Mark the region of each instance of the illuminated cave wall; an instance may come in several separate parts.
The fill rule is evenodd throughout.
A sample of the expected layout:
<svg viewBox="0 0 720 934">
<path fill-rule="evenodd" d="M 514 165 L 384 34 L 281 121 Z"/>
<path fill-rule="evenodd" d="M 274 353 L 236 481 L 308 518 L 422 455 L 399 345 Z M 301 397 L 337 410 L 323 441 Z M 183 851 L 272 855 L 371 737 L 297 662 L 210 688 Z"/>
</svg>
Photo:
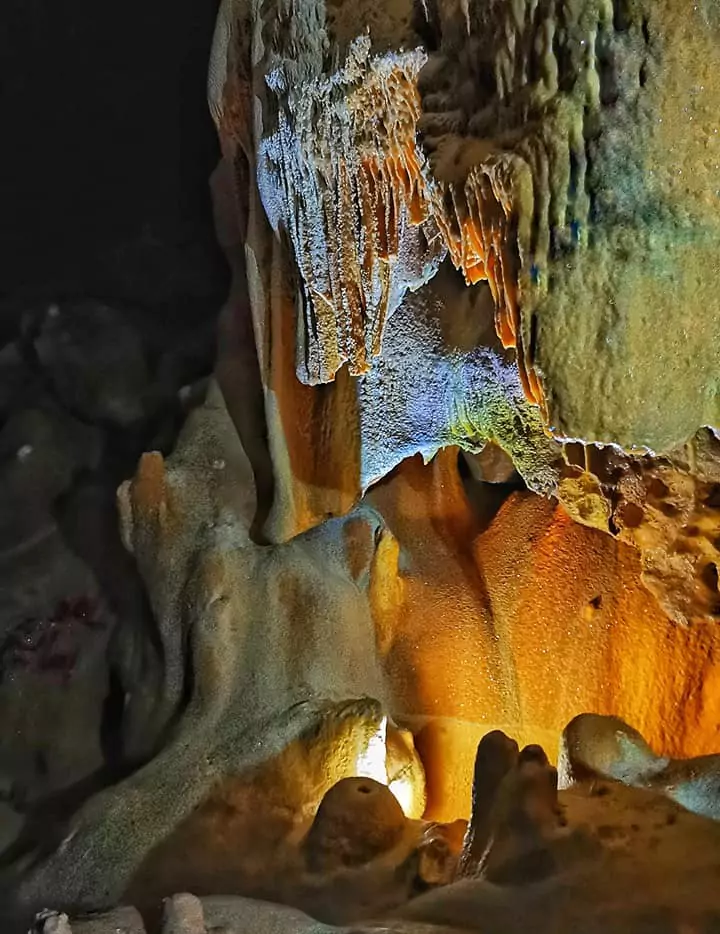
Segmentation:
<svg viewBox="0 0 720 934">
<path fill-rule="evenodd" d="M 394 3 L 381 11 L 366 4 L 252 4 L 235 0 L 222 6 L 208 88 L 225 158 L 213 180 L 225 245 L 235 269 L 234 297 L 226 313 L 227 340 L 218 371 L 230 411 L 260 465 L 272 463 L 273 485 L 264 500 L 262 534 L 278 542 L 348 509 L 363 495 L 380 509 L 397 542 L 375 612 L 397 714 L 451 718 L 445 728 L 429 727 L 420 743 L 448 745 L 463 721 L 517 725 L 548 740 L 579 709 L 615 713 L 632 722 L 662 750 L 686 754 L 712 751 L 717 743 L 716 617 L 718 613 L 715 436 L 720 355 L 715 204 L 720 173 L 714 158 L 716 23 L 705 4 L 581 2 Z M 475 518 L 457 472 L 457 448 L 478 452 L 489 441 L 507 452 L 531 492 L 513 495 L 486 529 Z M 267 424 L 267 448 L 238 413 L 238 375 L 248 339 L 255 343 L 264 390 L 258 405 Z"/>
</svg>

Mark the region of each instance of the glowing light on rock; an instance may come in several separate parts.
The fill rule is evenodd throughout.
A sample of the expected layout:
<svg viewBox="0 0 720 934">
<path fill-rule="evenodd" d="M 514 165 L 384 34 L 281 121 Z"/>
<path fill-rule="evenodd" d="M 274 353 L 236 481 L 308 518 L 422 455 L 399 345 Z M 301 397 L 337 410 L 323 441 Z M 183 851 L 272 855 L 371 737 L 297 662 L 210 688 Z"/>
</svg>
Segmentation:
<svg viewBox="0 0 720 934">
<path fill-rule="evenodd" d="M 359 756 L 356 765 L 356 773 L 358 777 L 371 778 L 387 786 L 400 805 L 405 815 L 409 817 L 417 816 L 418 808 L 418 798 L 423 796 L 416 787 L 411 770 L 403 770 L 399 776 L 390 782 L 387 763 L 388 753 L 387 745 L 388 729 L 388 718 L 384 716 L 378 729 L 371 738 L 365 750 Z M 421 812 L 423 807 L 421 803 L 419 807 Z"/>
<path fill-rule="evenodd" d="M 386 761 L 387 717 L 385 716 L 381 721 L 379 728 L 369 741 L 367 747 L 358 758 L 356 766 L 356 773 L 358 777 L 367 777 L 386 785 L 388 784 Z"/>
<path fill-rule="evenodd" d="M 409 778 L 403 777 L 390 782 L 388 787 L 400 805 L 405 815 L 410 816 L 414 810 L 415 796 L 415 789 L 412 782 Z"/>
</svg>

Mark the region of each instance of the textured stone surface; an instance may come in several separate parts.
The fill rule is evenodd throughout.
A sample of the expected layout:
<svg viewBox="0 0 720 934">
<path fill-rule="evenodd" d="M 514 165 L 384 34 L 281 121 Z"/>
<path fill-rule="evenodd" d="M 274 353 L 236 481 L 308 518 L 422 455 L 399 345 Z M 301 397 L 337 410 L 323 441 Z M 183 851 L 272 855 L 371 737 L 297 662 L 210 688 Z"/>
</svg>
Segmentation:
<svg viewBox="0 0 720 934">
<path fill-rule="evenodd" d="M 663 760 L 718 751 L 717 632 L 701 622 L 718 615 L 717 438 L 705 425 L 717 421 L 717 332 L 713 140 L 716 26 L 701 3 L 682 21 L 673 4 L 581 2 L 392 3 L 370 15 L 372 4 L 228 0 L 221 11 L 211 65 L 210 100 L 224 155 L 213 181 L 218 229 L 232 268 L 234 285 L 223 318 L 217 385 L 190 419 L 173 457 L 148 452 L 120 494 L 124 539 L 147 585 L 155 628 L 124 634 L 111 692 L 132 745 L 148 762 L 27 848 L 2 877 L 9 900 L 24 915 L 48 901 L 87 909 L 112 905 L 128 893 L 143 907 L 174 890 L 284 898 L 331 923 L 390 912 L 426 886 L 447 883 L 456 859 L 449 834 L 407 822 L 394 793 L 414 818 L 423 813 L 426 786 L 414 742 L 427 765 L 428 819 L 467 815 L 475 741 L 491 727 L 506 727 L 525 744 L 541 740 L 553 756 L 560 727 L 583 709 L 635 722 Z M 652 874 L 619 857 L 601 882 L 595 866 L 576 899 L 572 882 L 539 887 L 523 906 L 480 884 L 418 902 L 419 919 L 453 924 L 465 891 L 489 932 L 535 916 L 551 931 L 568 901 L 571 921 L 604 930 L 640 923 L 673 924 L 718 908 L 704 887 L 716 873 L 714 835 L 656 796 L 643 799 L 651 816 L 639 825 L 644 847 L 662 849 Z M 189 348 L 148 351 L 134 333 L 110 349 L 104 328 L 108 393 L 99 398 L 87 358 L 96 344 L 81 324 L 109 322 L 107 310 L 82 308 L 70 327 L 46 308 L 29 337 L 38 364 L 66 406 L 90 421 L 136 425 L 168 394 L 194 395 L 183 374 L 196 371 Z M 468 843 L 470 869 L 501 885 L 542 878 L 586 855 L 562 831 L 552 765 L 527 745 L 482 801 L 475 794 Z M 338 877 L 313 889 L 298 853 L 319 804 L 357 773 L 390 785 L 377 793 L 393 813 L 340 831 L 316 865 Z M 474 456 L 489 443 L 506 453 L 531 491 L 487 500 L 458 467 L 459 448 Z M 642 796 L 607 793 L 625 818 L 611 822 L 587 787 L 566 799 L 609 846 L 628 853 Z M 81 460 L 73 452 L 37 478 L 37 511 L 19 517 L 33 533 L 51 512 Z M 697 804 L 717 780 L 715 760 L 674 767 L 660 791 Z M 2 407 L 25 392 L 27 363 L 11 349 L 0 361 L 12 379 Z M 675 822 L 699 835 L 698 864 L 682 864 Z M 28 491 L 17 457 L 5 466 L 11 490 Z M 580 446 L 572 440 L 618 443 L 633 450 Z M 24 451 L 10 418 L 8 450 Z M 166 423 L 147 436 L 172 438 Z M 556 494 L 565 508 L 533 494 Z"/>
<path fill-rule="evenodd" d="M 531 929 L 551 933 L 571 925 L 575 932 L 675 931 L 687 924 L 693 930 L 713 931 L 720 917 L 720 896 L 712 883 L 718 872 L 718 823 L 690 814 L 657 793 L 594 778 L 558 794 L 557 775 L 540 746 L 528 746 L 518 753 L 518 744 L 496 732 L 479 745 L 477 765 L 503 762 L 496 782 L 483 782 L 480 768 L 474 784 L 476 803 L 485 795 L 482 809 L 473 813 L 491 831 L 472 879 L 443 879 L 426 891 L 401 885 L 417 854 L 378 851 L 359 867 L 328 867 L 305 893 L 288 886 L 287 872 L 270 880 L 264 903 L 226 895 L 198 898 L 184 893 L 166 901 L 162 934 L 208 931 L 328 934 L 379 930 L 403 932 L 487 931 L 508 934 Z"/>
<path fill-rule="evenodd" d="M 416 741 L 428 771 L 430 814 L 436 801 L 445 817 L 468 815 L 467 783 L 480 722 L 490 728 L 522 723 L 521 742 L 541 741 L 553 756 L 561 726 L 583 709 L 618 715 L 637 726 L 659 752 L 678 756 L 713 753 L 717 746 L 716 633 L 713 626 L 680 627 L 670 622 L 640 584 L 637 552 L 599 532 L 574 523 L 561 507 L 525 493 L 516 493 L 505 501 L 489 525 L 485 527 L 469 502 L 458 476 L 456 460 L 447 450 L 425 468 L 418 459 L 404 464 L 388 483 L 372 491 L 370 498 L 399 544 L 403 587 L 398 611 L 384 614 L 389 649 L 386 659 L 397 711 L 415 715 Z M 434 763 L 456 761 L 457 779 Z"/>
<path fill-rule="evenodd" d="M 668 622 L 641 589 L 636 554 L 610 537 L 572 522 L 558 506 L 527 493 L 513 494 L 488 526 L 472 509 L 459 476 L 456 451 L 442 452 L 429 466 L 410 460 L 358 510 L 279 546 L 257 546 L 247 536 L 255 509 L 250 468 L 217 389 L 192 416 L 172 459 L 147 454 L 121 496 L 125 533 L 146 579 L 163 644 L 163 680 L 150 734 L 182 713 L 160 754 L 127 781 L 90 801 L 68 825 L 63 846 L 18 887 L 19 902 L 28 907 L 50 898 L 96 908 L 117 901 L 127 887 L 158 897 L 150 880 L 165 880 L 164 892 L 244 878 L 251 894 L 266 893 L 266 873 L 276 842 L 299 830 L 290 815 L 308 816 L 334 781 L 358 772 L 391 780 L 390 757 L 367 755 L 384 724 L 384 712 L 413 726 L 428 775 L 428 817 L 450 820 L 468 812 L 473 750 L 486 724 L 521 724 L 522 742 L 544 741 L 553 755 L 562 724 L 582 710 L 616 711 L 638 725 L 660 751 L 674 755 L 715 751 L 717 726 L 711 670 L 715 634 L 709 629 L 682 630 Z M 423 786 L 412 746 L 398 741 L 394 755 L 408 764 L 414 806 L 424 807 Z M 255 822 L 274 809 L 273 829 L 265 839 Z M 258 841 L 251 851 L 233 849 L 234 833 Z M 221 781 L 240 782 L 237 795 L 212 792 Z"/>
<path fill-rule="evenodd" d="M 163 934 L 206 934 L 206 929 L 202 904 L 194 895 L 186 894 L 175 895 L 167 899 L 164 905 Z"/>
<path fill-rule="evenodd" d="M 364 9 L 345 3 L 326 10 L 321 2 L 289 10 L 228 1 L 221 10 L 210 72 L 210 100 L 225 154 L 213 188 L 223 243 L 234 271 L 234 285 L 227 317 L 232 338 L 221 353 L 220 381 L 234 419 L 243 431 L 236 371 L 245 364 L 241 353 L 231 349 L 249 339 L 256 344 L 274 489 L 263 534 L 280 541 L 320 521 L 325 515 L 346 512 L 369 486 L 416 452 L 428 458 L 446 444 L 460 444 L 473 452 L 492 440 L 509 454 L 532 489 L 547 493 L 555 487 L 558 449 L 544 434 L 540 416 L 525 400 L 517 368 L 494 334 L 492 293 L 487 284 L 469 291 L 447 265 L 434 261 L 424 274 L 413 268 L 417 236 L 432 247 L 438 238 L 430 173 L 414 136 L 418 95 L 407 69 L 418 58 L 379 54 L 365 65 L 366 39 L 342 48 L 338 56 L 361 61 L 334 76 L 322 72 L 324 43 L 332 43 L 336 28 L 346 41 L 365 32 Z M 374 30 L 387 42 L 393 34 L 413 43 L 410 5 L 397 4 L 373 15 Z M 333 99 L 316 142 L 308 135 L 309 108 L 293 117 L 287 95 L 300 97 L 308 81 L 308 107 L 321 91 Z M 252 73 L 248 19 L 263 37 L 263 65 L 273 77 L 269 85 Z M 327 388 L 298 386 L 296 370 L 306 383 L 338 376 Z M 343 133 L 328 128 L 335 120 L 353 132 L 352 141 L 340 144 Z M 254 124 L 249 113 L 262 102 L 266 119 Z M 272 228 L 287 232 L 292 250 L 290 256 Z M 323 212 L 311 224 L 307 219 L 322 194 Z M 304 175 L 310 180 L 307 197 L 294 194 Z M 312 285 L 316 276 L 329 280 L 326 288 Z M 276 16 L 292 25 L 275 29 Z M 376 296 L 378 276 L 388 282 Z M 295 326 L 295 303 L 303 306 Z M 414 292 L 433 272 L 431 283 Z"/>
<path fill-rule="evenodd" d="M 140 913 L 133 907 L 125 906 L 97 916 L 81 918 L 72 922 L 72 934 L 146 934 L 146 930 Z"/>
<path fill-rule="evenodd" d="M 211 101 L 226 153 L 256 169 L 263 203 L 272 227 L 287 231 L 300 275 L 305 312 L 297 330 L 302 362 L 317 379 L 332 378 L 343 359 L 351 359 L 351 372 L 364 372 L 368 353 L 381 353 L 380 337 L 391 308 L 392 275 L 418 286 L 424 277 L 405 275 L 403 240 L 419 229 L 428 243 L 442 241 L 470 284 L 486 279 L 494 296 L 496 329 L 505 347 L 517 347 L 519 371 L 528 398 L 542 407 L 547 425 L 559 436 L 667 451 L 720 418 L 713 377 L 719 362 L 713 255 L 719 236 L 712 216 L 719 171 L 710 151 L 715 132 L 714 25 L 699 7 L 684 19 L 673 2 L 626 5 L 621 13 L 605 0 L 576 1 L 558 10 L 546 3 L 433 4 L 433 25 L 424 29 L 438 47 L 418 77 L 418 58 L 388 55 L 367 58 L 373 39 L 382 50 L 387 33 L 381 28 L 345 46 L 338 37 L 363 34 L 363 9 L 346 3 L 333 18 L 318 1 L 287 12 L 282 3 L 261 11 L 250 3 L 228 2 L 221 13 L 211 71 Z M 241 25 L 249 20 L 263 40 L 261 67 L 270 78 L 265 88 L 249 75 L 250 41 Z M 400 44 L 406 41 L 409 17 L 400 4 L 385 16 Z M 323 49 L 334 45 L 344 65 L 335 73 L 323 72 Z M 262 238 L 251 211 L 248 242 L 257 253 Z M 252 126 L 250 101 L 262 102 L 265 118 Z M 379 304 L 374 295 L 382 268 L 388 281 Z M 416 124 L 422 132 L 422 146 L 413 137 Z"/>
<path fill-rule="evenodd" d="M 220 13 L 210 72 L 210 100 L 225 155 L 215 185 L 216 211 L 236 281 L 226 315 L 234 341 L 221 354 L 220 383 L 242 434 L 247 386 L 233 374 L 249 365 L 238 345 L 255 344 L 260 365 L 255 436 L 267 433 L 252 461 L 266 478 L 255 533 L 277 542 L 351 507 L 363 493 L 415 452 L 427 459 L 451 443 L 475 456 L 488 442 L 500 448 L 532 491 L 556 494 L 573 518 L 632 543 L 642 554 L 643 581 L 666 613 L 679 624 L 712 619 L 717 601 L 712 495 L 695 458 L 686 463 L 683 444 L 695 445 L 717 417 L 718 313 L 711 255 L 718 241 L 711 209 L 716 175 L 711 73 L 713 22 L 700 8 L 677 30 L 674 4 L 571 2 L 558 9 L 551 4 L 458 3 L 392 4 L 384 11 L 352 3 L 263 6 L 227 0 Z M 407 263 L 417 231 L 450 254 L 414 278 Z M 580 463 L 563 463 L 563 450 L 546 432 L 589 446 Z M 418 73 L 418 53 L 396 51 L 423 46 L 428 59 Z M 298 386 L 297 376 L 306 383 L 335 379 L 325 387 Z M 644 446 L 671 458 L 640 456 Z M 613 442 L 628 448 L 595 447 L 590 442 Z"/>
<path fill-rule="evenodd" d="M 576 718 L 565 728 L 560 742 L 559 767 L 562 783 L 566 787 L 594 776 L 619 780 L 627 785 L 659 791 L 691 812 L 720 821 L 720 798 L 718 794 L 718 780 L 720 776 L 720 755 L 713 755 L 676 759 L 656 755 L 638 732 L 618 718 L 584 714 Z"/>
<path fill-rule="evenodd" d="M 387 781 L 383 703 L 387 696 L 368 599 L 363 597 L 373 580 L 376 548 L 381 538 L 381 519 L 370 509 L 328 524 L 277 548 L 255 546 L 247 536 L 253 512 L 251 470 L 218 393 L 214 391 L 205 407 L 190 418 L 174 456 L 167 466 L 159 453 L 143 457 L 136 478 L 124 487 L 120 497 L 126 538 L 150 587 L 150 597 L 163 645 L 164 670 L 157 703 L 145 728 L 152 736 L 183 714 L 160 754 L 119 787 L 96 796 L 71 820 L 59 851 L 15 888 L 18 903 L 28 908 L 50 897 L 93 910 L 116 902 L 151 849 L 165 839 L 209 795 L 216 782 L 266 763 L 296 742 L 307 751 L 296 762 L 299 808 L 312 806 L 337 779 L 355 774 L 380 775 Z M 412 778 L 411 810 L 421 813 L 425 802 L 422 771 L 409 744 L 403 756 Z M 382 733 L 380 759 L 367 754 L 378 731 Z M 346 645 L 341 649 L 338 636 L 345 631 Z"/>
<path fill-rule="evenodd" d="M 718 471 L 720 448 L 713 432 L 705 428 L 665 459 L 648 455 L 631 457 L 612 447 L 566 445 L 562 454 L 567 465 L 562 469 L 557 495 L 572 517 L 583 524 L 609 532 L 638 550 L 641 557 L 643 582 L 667 615 L 679 625 L 713 623 L 719 612 L 717 574 L 720 521 L 718 514 Z"/>
<path fill-rule="evenodd" d="M 516 765 L 519 752 L 518 744 L 500 731 L 492 731 L 484 736 L 478 745 L 473 774 L 471 813 L 458 865 L 458 878 L 478 874 L 491 837 L 491 816 L 494 800 L 505 777 Z"/>
<path fill-rule="evenodd" d="M 583 781 L 594 775 L 622 782 L 630 786 L 644 785 L 656 771 L 661 771 L 670 760 L 657 758 L 640 733 L 618 718 L 588 714 L 582 714 L 572 720 L 565 729 L 561 738 L 558 761 L 560 780 L 565 788 L 577 781 Z"/>
<path fill-rule="evenodd" d="M 405 831 L 406 820 L 401 807 L 387 786 L 369 779 L 348 778 L 337 783 L 327 792 L 320 805 L 304 844 L 309 867 L 316 872 L 328 872 L 337 867 L 360 865 L 393 848 L 399 841 Z"/>
<path fill-rule="evenodd" d="M 48 912 L 45 917 L 40 919 L 39 923 L 42 934 L 72 934 L 69 919 L 67 915 L 62 913 Z"/>
</svg>

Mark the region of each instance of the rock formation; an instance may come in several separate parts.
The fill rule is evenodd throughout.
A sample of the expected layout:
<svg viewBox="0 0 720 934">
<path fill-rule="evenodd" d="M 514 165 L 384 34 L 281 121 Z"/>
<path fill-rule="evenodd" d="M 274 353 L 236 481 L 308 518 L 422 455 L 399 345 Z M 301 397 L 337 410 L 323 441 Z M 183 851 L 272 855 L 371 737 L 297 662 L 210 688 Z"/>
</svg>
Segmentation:
<svg viewBox="0 0 720 934">
<path fill-rule="evenodd" d="M 233 278 L 220 318 L 215 373 L 200 372 L 207 332 L 190 332 L 170 351 L 105 302 L 59 303 L 25 317 L 22 335 L 0 350 L 8 387 L 0 386 L 0 476 L 9 495 L 30 506 L 0 515 L 1 559 L 29 553 L 48 576 L 41 596 L 17 583 L 0 648 L 0 706 L 14 730 L 0 740 L 0 762 L 10 776 L 1 899 L 10 926 L 35 920 L 41 934 L 103 934 L 111 925 L 139 934 L 166 897 L 163 934 L 252 930 L 430 930 L 537 931 L 716 930 L 720 908 L 717 893 L 720 558 L 720 310 L 718 198 L 719 19 L 711 3 L 670 0 L 222 0 L 210 56 L 208 98 L 223 155 L 211 182 L 217 232 Z M 102 598 L 127 590 L 97 557 L 78 563 L 72 545 L 89 537 L 59 530 L 58 501 L 70 496 L 70 516 L 94 511 L 72 495 L 77 478 L 106 471 L 127 439 L 140 464 L 118 491 L 119 533 L 138 574 L 116 620 Z M 50 676 L 71 684 L 61 709 L 91 736 L 76 757 L 69 732 L 22 744 L 23 724 L 46 720 L 57 698 Z"/>
<path fill-rule="evenodd" d="M 558 795 L 557 776 L 540 746 L 519 747 L 506 736 L 498 732 L 488 734 L 479 745 L 473 787 L 473 810 L 461 854 L 453 843 L 451 828 L 407 820 L 387 788 L 366 779 L 345 779 L 328 790 L 308 829 L 286 842 L 285 872 L 267 878 L 264 903 L 241 897 L 176 895 L 165 900 L 161 934 L 202 934 L 219 929 L 231 932 L 369 932 L 375 930 L 406 932 L 461 930 L 511 934 L 532 928 L 550 934 L 571 923 L 577 932 L 671 931 L 680 929 L 714 931 L 720 918 L 720 903 L 711 883 L 718 873 L 718 823 L 689 813 L 656 792 L 629 788 L 612 780 L 586 779 Z M 40 934 L 145 934 L 144 923 L 132 907 L 70 920 L 67 914 L 44 911 L 37 916 L 34 930 Z M 424 855 L 436 841 L 444 841 L 445 875 L 428 875 Z M 706 802 L 719 799 L 715 788 L 705 794 Z M 486 839 L 480 859 L 474 845 Z"/>
<path fill-rule="evenodd" d="M 703 6 L 678 26 L 677 3 L 573 2 L 558 10 L 550 3 L 395 3 L 380 13 L 370 4 L 254 4 L 232 0 L 221 7 L 208 85 L 225 157 L 215 183 L 236 278 L 231 317 L 252 317 L 261 370 L 275 489 L 265 530 L 271 539 L 283 538 L 349 507 L 371 485 L 416 451 L 427 459 L 451 443 L 473 453 L 490 440 L 508 453 L 531 490 L 557 495 L 574 517 L 630 541 L 643 554 L 644 580 L 669 614 L 680 623 L 711 616 L 717 587 L 707 589 L 714 553 L 703 546 L 677 551 L 675 539 L 693 539 L 692 508 L 675 507 L 671 531 L 661 532 L 664 561 L 653 538 L 628 530 L 637 511 L 619 509 L 625 499 L 653 501 L 650 472 L 669 470 L 686 491 L 699 479 L 695 460 L 679 453 L 718 420 L 713 376 L 719 362 L 713 262 L 700 258 L 717 247 L 711 210 L 720 171 L 712 160 L 714 83 L 709 79 L 715 21 Z M 549 435 L 560 441 L 581 442 L 589 453 L 579 467 Z M 637 480 L 620 486 L 587 466 L 609 460 L 612 471 Z M 471 288 L 462 288 L 446 268 L 451 260 Z M 662 460 L 653 468 L 634 452 L 646 450 Z M 694 180 L 680 199 L 674 178 Z M 222 380 L 232 413 L 234 391 L 226 374 Z M 646 308 L 656 307 L 664 325 L 658 330 Z M 300 389 L 303 384 L 333 381 L 326 389 Z M 696 490 L 680 494 L 683 502 L 707 495 Z"/>
</svg>

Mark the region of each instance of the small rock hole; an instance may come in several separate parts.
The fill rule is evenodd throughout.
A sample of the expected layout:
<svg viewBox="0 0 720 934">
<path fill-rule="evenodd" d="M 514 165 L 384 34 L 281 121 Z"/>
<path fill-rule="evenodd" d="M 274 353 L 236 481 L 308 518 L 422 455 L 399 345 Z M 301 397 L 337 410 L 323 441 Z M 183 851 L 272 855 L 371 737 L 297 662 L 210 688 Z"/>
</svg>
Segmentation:
<svg viewBox="0 0 720 934">
<path fill-rule="evenodd" d="M 622 510 L 621 520 L 623 525 L 628 528 L 636 528 L 640 526 L 644 519 L 644 512 L 641 507 L 634 503 L 628 502 Z"/>
<path fill-rule="evenodd" d="M 706 499 L 706 505 L 712 508 L 720 508 L 720 484 L 713 484 Z"/>
<path fill-rule="evenodd" d="M 642 31 L 643 39 L 646 45 L 650 45 L 650 41 L 649 22 L 645 16 L 642 21 L 641 27 Z"/>
<path fill-rule="evenodd" d="M 665 499 L 669 493 L 669 488 L 660 478 L 654 477 L 649 486 L 649 493 L 657 499 Z"/>
<path fill-rule="evenodd" d="M 710 562 L 703 568 L 701 576 L 704 583 L 712 592 L 716 593 L 720 590 L 719 583 L 719 578 L 717 564 Z"/>
<path fill-rule="evenodd" d="M 529 358 L 529 362 L 533 363 L 536 358 L 538 331 L 538 316 L 534 312 L 531 316 L 530 327 Z"/>
<path fill-rule="evenodd" d="M 614 6 L 613 25 L 616 32 L 623 32 L 628 30 L 631 23 L 630 7 L 628 0 L 615 0 Z"/>
</svg>

